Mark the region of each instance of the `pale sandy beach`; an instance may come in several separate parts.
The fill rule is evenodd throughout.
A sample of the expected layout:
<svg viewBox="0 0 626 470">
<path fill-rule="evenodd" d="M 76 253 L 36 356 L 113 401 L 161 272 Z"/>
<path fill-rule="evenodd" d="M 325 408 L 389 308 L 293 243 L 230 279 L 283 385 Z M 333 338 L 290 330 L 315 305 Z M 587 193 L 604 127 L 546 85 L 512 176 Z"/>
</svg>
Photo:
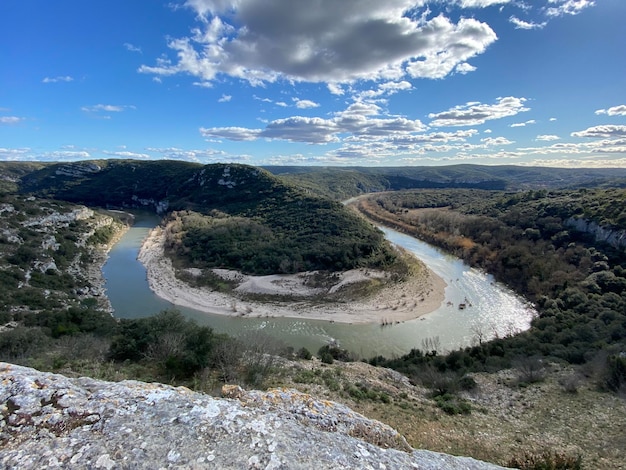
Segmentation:
<svg viewBox="0 0 626 470">
<path fill-rule="evenodd" d="M 425 274 L 383 289 L 378 293 L 366 299 L 352 302 L 314 302 L 306 297 L 323 294 L 319 289 L 313 289 L 304 285 L 307 274 L 262 276 L 247 276 L 234 271 L 214 270 L 218 275 L 238 281 L 238 286 L 235 290 L 236 294 L 257 293 L 275 295 L 289 295 L 290 301 L 260 302 L 243 300 L 233 295 L 218 293 L 205 288 L 193 287 L 176 278 L 172 263 L 163 253 L 164 238 L 161 228 L 157 226 L 142 244 L 138 259 L 146 266 L 149 285 L 156 295 L 174 304 L 214 314 L 249 317 L 289 317 L 331 321 L 345 323 L 395 323 L 414 319 L 437 309 L 444 300 L 445 281 L 430 271 L 424 270 Z M 361 270 L 353 270 L 342 274 L 338 282 L 327 291 L 331 293 L 344 285 L 368 278 L 384 276 L 384 273 Z"/>
</svg>

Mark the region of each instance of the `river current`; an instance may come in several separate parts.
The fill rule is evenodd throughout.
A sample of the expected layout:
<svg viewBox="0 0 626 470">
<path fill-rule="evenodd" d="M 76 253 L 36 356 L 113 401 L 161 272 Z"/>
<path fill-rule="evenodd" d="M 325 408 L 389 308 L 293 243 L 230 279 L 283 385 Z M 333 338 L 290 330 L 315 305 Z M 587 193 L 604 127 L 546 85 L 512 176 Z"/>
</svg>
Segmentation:
<svg viewBox="0 0 626 470">
<path fill-rule="evenodd" d="M 405 354 L 413 348 L 421 348 L 426 341 L 439 343 L 441 350 L 451 350 L 472 344 L 480 336 L 483 340 L 528 329 L 535 312 L 530 305 L 504 286 L 494 281 L 493 277 L 475 269 L 423 242 L 387 228 L 381 228 L 389 240 L 413 253 L 446 282 L 445 299 L 437 310 L 417 319 L 383 327 L 379 324 L 356 325 L 288 318 L 243 318 L 209 314 L 172 304 L 157 297 L 149 288 L 144 266 L 136 259 L 142 242 L 159 221 L 157 216 L 146 214 L 138 214 L 135 223 L 112 249 L 103 269 L 107 292 L 117 318 L 136 318 L 148 316 L 168 308 L 176 308 L 200 324 L 210 326 L 217 332 L 235 335 L 257 331 L 268 334 L 297 349 L 303 346 L 314 352 L 324 344 L 334 341 L 360 357 L 370 357 L 381 354 L 387 357 Z M 461 303 L 466 307 L 459 309 Z"/>
</svg>

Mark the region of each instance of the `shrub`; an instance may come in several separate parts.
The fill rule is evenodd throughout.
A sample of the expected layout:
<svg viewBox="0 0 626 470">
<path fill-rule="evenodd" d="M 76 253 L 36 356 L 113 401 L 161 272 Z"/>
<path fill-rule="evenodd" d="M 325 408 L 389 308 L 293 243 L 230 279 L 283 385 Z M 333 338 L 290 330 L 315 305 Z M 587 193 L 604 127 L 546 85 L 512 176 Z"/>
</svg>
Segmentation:
<svg viewBox="0 0 626 470">
<path fill-rule="evenodd" d="M 459 397 L 449 393 L 444 394 L 436 396 L 434 399 L 438 407 L 442 409 L 446 413 L 451 415 L 464 414 L 471 414 L 471 406 L 466 401 Z"/>
<path fill-rule="evenodd" d="M 608 357 L 602 385 L 607 389 L 613 392 L 623 392 L 626 388 L 626 353 L 621 353 L 618 355 L 613 355 Z"/>
<path fill-rule="evenodd" d="M 19 327 L 14 329 L 0 333 L 0 359 L 11 362 L 25 359 L 42 351 L 51 341 L 40 328 L 29 328 Z"/>
<path fill-rule="evenodd" d="M 323 352 L 321 352 L 320 357 L 321 362 L 327 364 L 333 364 L 334 360 L 332 355 L 329 352 L 325 351 Z"/>
<path fill-rule="evenodd" d="M 460 378 L 458 384 L 461 390 L 467 391 L 474 390 L 477 386 L 477 382 L 470 376 L 467 376 L 467 375 Z"/>
<path fill-rule="evenodd" d="M 582 469 L 582 457 L 579 455 L 575 456 L 570 456 L 554 451 L 546 451 L 540 454 L 525 453 L 520 456 L 513 457 L 507 464 L 508 467 L 517 468 L 521 470 L 578 470 Z"/>
<path fill-rule="evenodd" d="M 318 354 L 321 358 L 326 355 L 330 355 L 334 360 L 345 362 L 352 362 L 353 358 L 351 354 L 345 349 L 343 349 L 335 345 L 325 345 L 318 350 Z"/>
<path fill-rule="evenodd" d="M 309 360 L 312 358 L 312 354 L 307 348 L 303 347 L 297 351 L 297 357 L 300 359 Z"/>
</svg>

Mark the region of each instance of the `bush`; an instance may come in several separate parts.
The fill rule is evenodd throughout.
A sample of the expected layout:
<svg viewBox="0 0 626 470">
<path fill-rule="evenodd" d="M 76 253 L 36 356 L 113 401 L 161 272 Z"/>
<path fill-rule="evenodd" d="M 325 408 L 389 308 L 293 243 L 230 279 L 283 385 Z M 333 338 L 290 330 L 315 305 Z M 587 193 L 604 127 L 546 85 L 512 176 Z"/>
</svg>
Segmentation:
<svg viewBox="0 0 626 470">
<path fill-rule="evenodd" d="M 626 390 L 626 353 L 621 353 L 618 355 L 614 355 L 607 358 L 606 370 L 604 374 L 602 385 L 609 390 L 617 393 Z"/>
<path fill-rule="evenodd" d="M 51 341 L 40 328 L 30 328 L 18 327 L 18 328 L 0 333 L 0 359 L 5 361 L 12 362 L 26 359 L 41 352 L 48 346 Z"/>
<path fill-rule="evenodd" d="M 582 469 L 582 458 L 580 455 L 576 456 L 570 456 L 554 451 L 546 451 L 540 454 L 523 453 L 523 455 L 514 457 L 507 463 L 507 467 L 517 468 L 521 470 L 578 470 Z"/>
<path fill-rule="evenodd" d="M 297 351 L 297 357 L 300 359 L 309 360 L 312 358 L 312 354 L 307 348 L 303 347 Z"/>
<path fill-rule="evenodd" d="M 436 396 L 434 399 L 438 407 L 446 413 L 450 415 L 465 414 L 471 414 L 471 406 L 466 401 L 459 397 L 449 393 L 445 394 Z"/>
<path fill-rule="evenodd" d="M 318 355 L 323 362 L 326 362 L 322 359 L 324 356 L 331 355 L 332 359 L 344 362 L 352 362 L 353 358 L 351 354 L 346 350 L 334 345 L 326 345 L 321 347 L 318 351 Z"/>
<path fill-rule="evenodd" d="M 333 364 L 334 360 L 333 356 L 327 351 L 323 351 L 325 352 L 321 352 L 320 357 L 321 362 L 327 364 Z"/>
</svg>

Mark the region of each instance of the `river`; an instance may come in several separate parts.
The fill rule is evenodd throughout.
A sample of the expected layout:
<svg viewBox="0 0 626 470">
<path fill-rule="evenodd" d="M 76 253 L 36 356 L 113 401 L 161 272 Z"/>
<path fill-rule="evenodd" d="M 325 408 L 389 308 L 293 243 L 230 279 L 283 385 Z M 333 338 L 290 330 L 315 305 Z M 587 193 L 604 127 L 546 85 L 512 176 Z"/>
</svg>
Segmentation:
<svg viewBox="0 0 626 470">
<path fill-rule="evenodd" d="M 257 331 L 268 334 L 295 348 L 306 347 L 313 352 L 331 341 L 336 341 L 343 347 L 361 357 L 402 355 L 414 348 L 422 348 L 423 341 L 436 340 L 442 350 L 451 350 L 472 344 L 480 335 L 483 340 L 527 329 L 535 312 L 526 302 L 504 286 L 495 282 L 492 277 L 477 270 L 423 242 L 387 228 L 381 228 L 390 241 L 409 250 L 446 281 L 445 299 L 439 309 L 418 319 L 384 327 L 378 324 L 355 325 L 287 318 L 243 318 L 209 314 L 174 305 L 157 297 L 149 288 L 144 267 L 137 259 L 141 244 L 150 231 L 159 221 L 159 217 L 148 214 L 138 214 L 135 223 L 112 249 L 103 268 L 107 292 L 117 318 L 136 318 L 148 316 L 168 308 L 176 308 L 199 324 L 211 326 L 215 331 L 235 335 Z M 459 309 L 460 302 L 468 306 L 464 309 Z"/>
</svg>

